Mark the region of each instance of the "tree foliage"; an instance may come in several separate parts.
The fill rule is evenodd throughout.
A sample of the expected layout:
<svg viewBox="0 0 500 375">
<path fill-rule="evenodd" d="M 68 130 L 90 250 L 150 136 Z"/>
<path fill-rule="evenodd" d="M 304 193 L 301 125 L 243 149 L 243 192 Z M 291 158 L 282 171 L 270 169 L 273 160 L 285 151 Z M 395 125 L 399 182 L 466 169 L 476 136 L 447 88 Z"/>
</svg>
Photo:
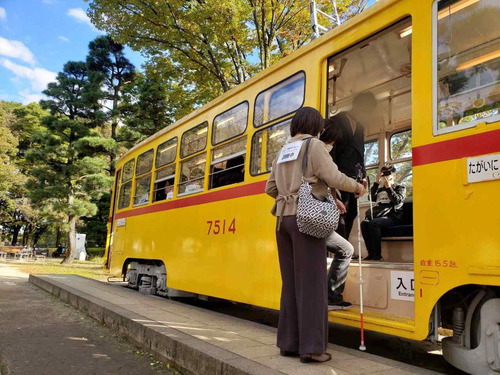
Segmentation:
<svg viewBox="0 0 500 375">
<path fill-rule="evenodd" d="M 98 37 L 89 43 L 89 51 L 86 61 L 87 69 L 91 72 L 100 74 L 104 87 L 104 91 L 105 95 L 103 104 L 110 129 L 110 138 L 116 141 L 117 137 L 118 126 L 122 119 L 123 90 L 127 85 L 131 86 L 135 76 L 135 66 L 125 57 L 123 45 L 115 42 L 110 36 L 106 35 Z M 117 149 L 111 149 L 109 153 L 110 161 L 109 172 L 112 177 L 115 172 L 115 165 L 117 154 Z"/>
<path fill-rule="evenodd" d="M 68 254 L 64 261 L 69 263 L 73 260 L 76 243 L 76 226 L 78 218 L 84 216 L 93 216 L 96 212 L 96 206 L 92 201 L 109 189 L 111 181 L 105 171 L 107 164 L 102 155 L 107 153 L 116 146 L 114 140 L 102 137 L 96 130 L 104 118 L 99 102 L 106 96 L 102 89 L 102 76 L 88 70 L 84 62 L 68 62 L 57 76 L 56 82 L 50 83 L 44 92 L 50 99 L 41 101 L 43 107 L 50 110 L 50 116 L 45 117 L 43 123 L 46 128 L 35 134 L 33 138 L 37 145 L 26 153 L 26 157 L 34 166 L 32 173 L 33 179 L 29 181 L 30 196 L 34 202 L 49 204 L 55 212 L 64 213 L 68 232 Z"/>
<path fill-rule="evenodd" d="M 195 0 L 188 1 L 178 0 L 161 1 L 149 0 L 90 0 L 89 16 L 97 27 L 107 32 L 117 41 L 127 44 L 151 58 L 151 63 L 157 63 L 160 68 L 175 68 L 186 83 L 185 87 L 195 87 L 201 95 L 196 96 L 198 100 L 204 103 L 246 80 L 257 72 L 306 43 L 310 38 L 309 0 L 221 0 L 217 1 Z M 365 8 L 366 0 L 340 0 L 337 5 L 344 20 Z M 330 1 L 323 0 L 318 3 L 330 4 Z M 169 64 L 161 63 L 162 60 L 167 60 Z"/>
</svg>

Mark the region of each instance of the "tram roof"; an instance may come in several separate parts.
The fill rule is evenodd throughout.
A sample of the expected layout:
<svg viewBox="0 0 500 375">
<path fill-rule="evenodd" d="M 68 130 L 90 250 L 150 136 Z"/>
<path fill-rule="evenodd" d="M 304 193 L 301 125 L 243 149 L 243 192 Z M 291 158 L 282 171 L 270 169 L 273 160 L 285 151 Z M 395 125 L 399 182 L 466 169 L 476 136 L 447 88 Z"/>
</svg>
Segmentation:
<svg viewBox="0 0 500 375">
<path fill-rule="evenodd" d="M 193 118 L 209 110 L 220 103 L 238 94 L 243 90 L 290 63 L 298 59 L 310 51 L 328 42 L 358 24 L 370 18 L 391 4 L 400 0 L 380 0 L 367 9 L 338 26 L 322 35 L 308 44 L 300 48 L 247 80 L 185 116 L 142 141 L 130 149 L 121 156 L 119 160 L 121 160 L 136 150 L 144 146 L 159 137 L 184 124 Z"/>
</svg>

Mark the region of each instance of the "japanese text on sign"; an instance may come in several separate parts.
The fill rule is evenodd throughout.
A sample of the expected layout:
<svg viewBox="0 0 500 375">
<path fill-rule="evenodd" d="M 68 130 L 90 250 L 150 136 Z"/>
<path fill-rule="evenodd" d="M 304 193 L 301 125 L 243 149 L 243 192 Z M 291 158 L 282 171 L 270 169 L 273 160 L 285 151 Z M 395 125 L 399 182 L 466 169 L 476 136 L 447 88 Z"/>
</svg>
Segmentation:
<svg viewBox="0 0 500 375">
<path fill-rule="evenodd" d="M 286 162 L 292 161 L 297 159 L 301 149 L 302 143 L 302 141 L 295 141 L 297 142 L 292 142 L 284 145 L 281 151 L 276 164 L 280 164 Z"/>
<path fill-rule="evenodd" d="M 414 301 L 414 273 L 410 271 L 391 271 L 391 299 L 397 300 Z"/>
</svg>

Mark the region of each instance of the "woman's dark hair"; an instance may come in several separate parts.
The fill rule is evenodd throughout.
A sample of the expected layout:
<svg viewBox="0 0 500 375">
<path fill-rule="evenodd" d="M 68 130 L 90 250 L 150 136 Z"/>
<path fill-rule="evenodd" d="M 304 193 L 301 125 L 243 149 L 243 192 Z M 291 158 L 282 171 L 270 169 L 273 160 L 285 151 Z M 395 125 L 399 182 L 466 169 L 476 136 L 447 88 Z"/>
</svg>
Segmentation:
<svg viewBox="0 0 500 375">
<path fill-rule="evenodd" d="M 290 127 L 290 132 L 292 137 L 299 133 L 304 134 L 308 134 L 313 136 L 317 136 L 324 128 L 324 120 L 320 113 L 316 109 L 309 107 L 303 107 L 297 111 L 292 120 Z"/>
<path fill-rule="evenodd" d="M 320 140 L 327 144 L 332 142 L 336 143 L 342 140 L 344 132 L 343 131 L 343 125 L 342 120 L 338 115 L 331 118 L 325 120 L 325 126 L 323 131 L 320 136 Z"/>
</svg>

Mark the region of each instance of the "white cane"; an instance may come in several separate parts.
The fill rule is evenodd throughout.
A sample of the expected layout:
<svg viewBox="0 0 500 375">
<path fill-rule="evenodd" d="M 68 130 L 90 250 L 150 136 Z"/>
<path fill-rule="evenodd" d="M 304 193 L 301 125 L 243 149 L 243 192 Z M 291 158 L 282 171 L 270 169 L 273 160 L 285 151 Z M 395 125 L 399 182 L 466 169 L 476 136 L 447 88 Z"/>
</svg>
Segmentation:
<svg viewBox="0 0 500 375">
<path fill-rule="evenodd" d="M 365 351 L 366 349 L 364 342 L 364 331 L 363 308 L 363 288 L 362 265 L 361 242 L 360 210 L 359 207 L 359 197 L 357 200 L 357 216 L 358 238 L 358 258 L 359 270 L 360 304 L 360 318 L 361 338 L 361 342 L 358 350 Z"/>
</svg>

